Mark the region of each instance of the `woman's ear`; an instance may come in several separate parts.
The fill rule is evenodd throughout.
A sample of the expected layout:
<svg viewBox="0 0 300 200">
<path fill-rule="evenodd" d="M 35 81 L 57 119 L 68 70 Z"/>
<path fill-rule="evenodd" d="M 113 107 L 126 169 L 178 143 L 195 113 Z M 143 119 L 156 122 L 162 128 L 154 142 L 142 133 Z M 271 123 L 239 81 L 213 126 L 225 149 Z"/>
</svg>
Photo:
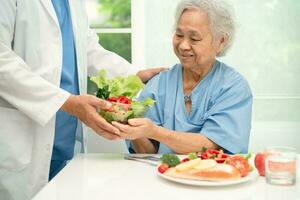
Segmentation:
<svg viewBox="0 0 300 200">
<path fill-rule="evenodd" d="M 225 46 L 227 44 L 228 38 L 226 35 L 222 35 L 219 39 L 218 37 L 217 43 L 217 47 L 216 51 L 217 49 L 217 53 L 218 55 Z"/>
</svg>

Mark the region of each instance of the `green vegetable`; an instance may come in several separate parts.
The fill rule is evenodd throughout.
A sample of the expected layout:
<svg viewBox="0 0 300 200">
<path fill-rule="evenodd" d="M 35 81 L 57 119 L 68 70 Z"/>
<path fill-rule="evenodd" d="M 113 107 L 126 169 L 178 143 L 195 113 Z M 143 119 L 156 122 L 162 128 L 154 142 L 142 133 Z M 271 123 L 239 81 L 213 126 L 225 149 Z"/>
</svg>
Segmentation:
<svg viewBox="0 0 300 200">
<path fill-rule="evenodd" d="M 149 98 L 147 98 L 143 101 L 132 101 L 131 105 L 131 109 L 133 112 L 133 116 L 132 114 L 131 118 L 138 118 L 143 117 L 146 111 L 146 107 L 153 106 L 155 102 L 155 101 L 148 97 Z"/>
<path fill-rule="evenodd" d="M 102 88 L 98 88 L 97 94 L 96 95 L 98 98 L 107 99 L 109 98 L 110 92 L 108 89 L 109 87 L 110 86 L 106 85 Z"/>
<path fill-rule="evenodd" d="M 198 158 L 197 155 L 197 153 L 189 153 L 188 156 L 189 159 L 192 160 Z"/>
<path fill-rule="evenodd" d="M 105 93 L 104 97 L 108 97 L 104 99 L 106 99 L 110 97 L 114 97 L 125 96 L 131 99 L 135 97 L 141 89 L 143 89 L 144 85 L 138 76 L 132 75 L 125 77 L 118 76 L 111 79 L 107 79 L 106 76 L 106 72 L 105 70 L 101 70 L 98 72 L 98 76 L 94 76 L 90 78 L 90 80 L 97 84 L 98 88 L 102 91 L 98 92 L 100 91 L 97 92 L 101 94 L 104 92 Z"/>
<path fill-rule="evenodd" d="M 206 150 L 208 149 L 204 146 L 203 146 L 201 151 L 204 152 L 208 151 Z"/>
<path fill-rule="evenodd" d="M 152 106 L 155 102 L 154 100 L 148 97 L 142 101 L 137 101 L 132 98 L 137 96 L 138 92 L 144 88 L 144 85 L 138 76 L 133 75 L 126 77 L 120 77 L 120 76 L 109 79 L 106 76 L 106 70 L 100 70 L 97 76 L 90 77 L 88 80 L 89 88 L 89 93 L 97 96 L 98 98 L 107 99 L 111 97 L 116 97 L 125 96 L 131 100 L 130 108 L 125 110 L 121 108 L 112 110 L 100 110 L 99 112 L 101 116 L 109 122 L 116 121 L 126 123 L 128 119 L 135 118 L 139 118 L 144 117 L 147 107 Z"/>
<path fill-rule="evenodd" d="M 94 81 L 93 82 L 89 76 L 88 78 L 88 82 L 87 86 L 88 84 L 87 90 L 88 94 L 95 95 L 96 95 L 98 90 L 98 86 Z"/>
<path fill-rule="evenodd" d="M 107 122 L 118 121 L 116 122 L 126 123 L 127 121 L 133 113 L 132 111 L 124 112 L 110 112 L 102 110 L 101 109 L 99 113 Z"/>
<path fill-rule="evenodd" d="M 161 158 L 160 159 L 162 162 L 167 164 L 171 167 L 173 167 L 179 164 L 180 164 L 180 160 L 178 156 L 174 154 L 168 153 L 167 154 L 163 154 Z"/>
<path fill-rule="evenodd" d="M 245 159 L 248 160 L 251 158 L 252 154 L 250 153 L 246 155 Z"/>
</svg>

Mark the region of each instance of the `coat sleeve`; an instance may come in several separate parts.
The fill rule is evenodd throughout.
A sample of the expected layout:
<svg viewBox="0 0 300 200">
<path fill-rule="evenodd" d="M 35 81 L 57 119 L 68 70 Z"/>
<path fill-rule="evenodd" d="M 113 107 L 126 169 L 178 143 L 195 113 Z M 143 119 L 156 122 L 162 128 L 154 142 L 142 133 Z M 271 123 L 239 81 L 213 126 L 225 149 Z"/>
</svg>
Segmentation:
<svg viewBox="0 0 300 200">
<path fill-rule="evenodd" d="M 70 94 L 52 84 L 30 70 L 30 66 L 28 66 L 24 60 L 13 51 L 14 34 L 17 9 L 17 5 L 16 0 L 1 0 L 0 13 L 0 88 L 0 106 L 9 107 L 17 109 L 27 115 L 27 116 L 41 125 L 45 125 L 55 114 L 58 109 L 59 109 L 69 96 Z"/>
<path fill-rule="evenodd" d="M 115 53 L 107 50 L 102 47 L 98 42 L 98 36 L 93 30 L 89 29 L 88 34 L 87 50 L 88 54 L 87 62 L 88 64 L 88 74 L 89 76 L 96 75 L 99 69 L 103 69 L 107 70 L 108 74 L 111 76 L 121 75 L 124 76 L 131 74 L 135 74 L 140 70 L 139 68 L 132 65 L 127 61 L 123 58 Z"/>
</svg>

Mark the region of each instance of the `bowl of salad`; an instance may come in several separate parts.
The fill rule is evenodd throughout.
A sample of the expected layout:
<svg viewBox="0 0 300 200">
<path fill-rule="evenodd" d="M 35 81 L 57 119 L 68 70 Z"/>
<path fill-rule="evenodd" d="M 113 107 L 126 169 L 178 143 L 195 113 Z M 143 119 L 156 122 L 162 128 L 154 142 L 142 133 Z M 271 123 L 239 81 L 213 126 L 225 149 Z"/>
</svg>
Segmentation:
<svg viewBox="0 0 300 200">
<path fill-rule="evenodd" d="M 144 88 L 144 85 L 140 78 L 134 75 L 132 75 L 125 77 L 120 76 L 111 78 L 111 79 L 107 78 L 105 70 L 100 70 L 97 76 L 90 77 L 88 87 L 88 93 L 109 101 L 113 106 L 109 109 L 99 109 L 99 114 L 105 119 L 109 122 L 115 121 L 123 123 L 127 123 L 128 119 L 135 118 L 139 118 L 143 117 L 148 107 L 153 106 L 155 102 L 152 98 L 147 98 L 142 101 L 138 101 L 136 98 L 137 94 Z"/>
</svg>

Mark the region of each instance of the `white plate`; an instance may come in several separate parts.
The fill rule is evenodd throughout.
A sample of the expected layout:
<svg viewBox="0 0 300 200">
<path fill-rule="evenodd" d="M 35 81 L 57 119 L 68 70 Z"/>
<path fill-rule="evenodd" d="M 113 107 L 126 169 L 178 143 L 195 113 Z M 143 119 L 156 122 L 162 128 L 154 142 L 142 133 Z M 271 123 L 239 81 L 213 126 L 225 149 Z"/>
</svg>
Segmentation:
<svg viewBox="0 0 300 200">
<path fill-rule="evenodd" d="M 187 179 L 171 177 L 160 173 L 158 171 L 157 173 L 159 176 L 170 181 L 188 185 L 201 186 L 222 186 L 233 185 L 242 183 L 254 180 L 255 179 L 258 177 L 258 173 L 255 169 L 247 176 L 237 180 L 223 181 L 204 181 Z"/>
</svg>

